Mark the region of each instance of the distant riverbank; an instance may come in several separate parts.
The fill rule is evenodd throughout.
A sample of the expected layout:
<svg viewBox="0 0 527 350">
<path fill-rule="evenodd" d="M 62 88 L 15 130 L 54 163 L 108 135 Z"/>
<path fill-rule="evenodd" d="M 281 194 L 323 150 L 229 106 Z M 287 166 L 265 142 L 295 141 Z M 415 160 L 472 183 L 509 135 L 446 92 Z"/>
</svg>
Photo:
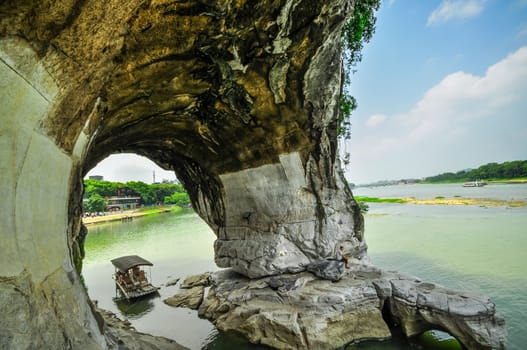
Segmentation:
<svg viewBox="0 0 527 350">
<path fill-rule="evenodd" d="M 122 221 L 132 220 L 135 218 L 151 215 L 170 212 L 177 212 L 183 209 L 178 206 L 169 206 L 171 207 L 166 207 L 144 208 L 119 212 L 109 212 L 104 215 L 92 217 L 83 217 L 82 220 L 83 224 L 88 225 L 92 225 L 105 223 L 109 222 Z"/>
<path fill-rule="evenodd" d="M 505 178 L 483 178 L 480 177 L 476 178 L 455 178 L 451 179 L 447 178 L 423 179 L 410 179 L 388 180 L 384 180 L 372 183 L 354 185 L 354 188 L 367 188 L 388 186 L 407 185 L 434 185 L 457 184 L 461 185 L 467 182 L 472 182 L 476 180 L 479 182 L 484 182 L 490 185 L 497 184 L 527 184 L 527 177 Z"/>
<path fill-rule="evenodd" d="M 494 183 L 501 184 L 499 183 L 506 184 L 527 184 L 527 178 L 516 178 L 514 179 L 497 179 L 487 181 L 490 183 Z"/>
<path fill-rule="evenodd" d="M 356 201 L 368 203 L 401 203 L 431 205 L 467 205 L 490 206 L 522 207 L 527 206 L 527 202 L 522 200 L 506 200 L 490 198 L 466 198 L 458 196 L 448 198 L 448 197 L 439 196 L 429 199 L 417 199 L 413 197 L 401 198 L 385 198 L 371 197 L 355 196 Z"/>
<path fill-rule="evenodd" d="M 523 177 L 521 178 L 501 178 L 489 179 L 482 180 L 480 181 L 485 182 L 489 184 L 527 184 L 527 178 Z M 439 184 L 437 185 L 444 184 L 462 184 L 466 182 L 471 182 L 468 180 L 452 180 L 436 181 L 422 180 L 424 181 L 419 181 L 418 184 Z"/>
</svg>

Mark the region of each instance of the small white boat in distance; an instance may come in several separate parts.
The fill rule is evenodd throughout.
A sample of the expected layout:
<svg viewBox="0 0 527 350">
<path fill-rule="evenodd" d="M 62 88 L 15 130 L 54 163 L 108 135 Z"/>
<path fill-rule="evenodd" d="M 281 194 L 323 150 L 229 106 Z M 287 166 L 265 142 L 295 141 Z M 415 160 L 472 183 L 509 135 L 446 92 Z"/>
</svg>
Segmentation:
<svg viewBox="0 0 527 350">
<path fill-rule="evenodd" d="M 487 183 L 487 182 L 480 181 L 476 180 L 476 181 L 465 182 L 463 185 L 463 187 L 482 187 L 488 184 Z"/>
</svg>

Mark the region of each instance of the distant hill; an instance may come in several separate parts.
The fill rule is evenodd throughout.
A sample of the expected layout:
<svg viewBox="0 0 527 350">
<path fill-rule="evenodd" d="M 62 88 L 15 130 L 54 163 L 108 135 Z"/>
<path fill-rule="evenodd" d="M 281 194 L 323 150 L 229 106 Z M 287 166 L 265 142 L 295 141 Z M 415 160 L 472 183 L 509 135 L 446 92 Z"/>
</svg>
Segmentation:
<svg viewBox="0 0 527 350">
<path fill-rule="evenodd" d="M 420 182 L 432 183 L 445 182 L 459 182 L 481 180 L 511 179 L 522 178 L 527 178 L 527 160 L 518 160 L 516 161 L 505 162 L 500 164 L 496 163 L 489 163 L 481 166 L 476 169 L 467 169 L 459 171 L 455 173 L 449 172 L 433 176 L 427 177 Z"/>
</svg>

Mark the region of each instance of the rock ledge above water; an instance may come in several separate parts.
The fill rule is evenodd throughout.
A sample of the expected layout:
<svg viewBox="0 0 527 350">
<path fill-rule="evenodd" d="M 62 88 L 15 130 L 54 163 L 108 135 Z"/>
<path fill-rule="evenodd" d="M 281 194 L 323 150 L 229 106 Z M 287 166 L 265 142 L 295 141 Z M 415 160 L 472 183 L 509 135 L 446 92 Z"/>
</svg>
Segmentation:
<svg viewBox="0 0 527 350">
<path fill-rule="evenodd" d="M 453 335 L 468 349 L 505 349 L 506 335 L 503 319 L 496 315 L 494 303 L 489 299 L 463 292 L 456 292 L 432 283 L 424 283 L 417 278 L 399 273 L 383 271 L 369 264 L 353 264 L 338 282 L 321 279 L 308 272 L 283 275 L 251 280 L 230 270 L 218 271 L 211 276 L 212 286 L 207 297 L 199 308 L 199 315 L 210 320 L 222 331 L 234 330 L 243 333 L 252 343 L 260 343 L 279 349 L 336 349 L 353 342 L 372 339 L 384 340 L 391 337 L 390 329 L 386 322 L 400 326 L 404 334 L 410 337 L 431 329 L 443 329 Z"/>
</svg>

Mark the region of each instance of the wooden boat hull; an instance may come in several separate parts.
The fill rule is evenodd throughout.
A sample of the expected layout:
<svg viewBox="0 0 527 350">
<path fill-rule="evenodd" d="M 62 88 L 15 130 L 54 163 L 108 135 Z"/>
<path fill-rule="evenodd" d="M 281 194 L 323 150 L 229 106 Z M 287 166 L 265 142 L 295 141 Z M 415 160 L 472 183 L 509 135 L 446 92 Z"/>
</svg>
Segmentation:
<svg viewBox="0 0 527 350">
<path fill-rule="evenodd" d="M 149 283 L 145 283 L 130 285 L 123 285 L 113 276 L 119 295 L 118 297 L 114 298 L 114 300 L 124 300 L 122 299 L 130 300 L 137 299 L 151 294 L 158 293 L 159 288 L 154 286 Z"/>
</svg>

